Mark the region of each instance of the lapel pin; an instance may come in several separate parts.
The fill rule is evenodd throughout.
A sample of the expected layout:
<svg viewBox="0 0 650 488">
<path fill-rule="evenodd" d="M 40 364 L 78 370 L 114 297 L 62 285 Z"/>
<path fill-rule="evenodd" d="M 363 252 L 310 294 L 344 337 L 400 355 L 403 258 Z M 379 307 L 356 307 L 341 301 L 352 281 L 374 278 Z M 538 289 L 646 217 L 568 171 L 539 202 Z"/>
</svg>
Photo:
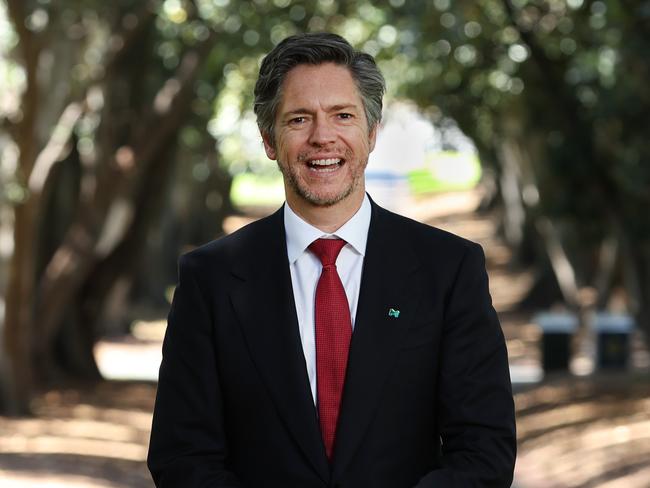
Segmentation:
<svg viewBox="0 0 650 488">
<path fill-rule="evenodd" d="M 395 310 L 397 309 L 390 308 L 388 312 L 388 316 L 391 317 L 398 318 L 400 314 L 400 310 Z"/>
</svg>

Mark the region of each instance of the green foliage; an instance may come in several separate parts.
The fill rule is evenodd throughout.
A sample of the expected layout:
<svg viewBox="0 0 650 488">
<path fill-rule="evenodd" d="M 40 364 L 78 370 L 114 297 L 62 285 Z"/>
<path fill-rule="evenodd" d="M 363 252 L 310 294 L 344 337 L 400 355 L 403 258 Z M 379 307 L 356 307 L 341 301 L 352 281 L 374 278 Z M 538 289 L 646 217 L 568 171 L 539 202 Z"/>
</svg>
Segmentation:
<svg viewBox="0 0 650 488">
<path fill-rule="evenodd" d="M 173 74 L 186 50 L 214 34 L 216 41 L 206 56 L 201 78 L 196 82 L 191 129 L 183 129 L 180 140 L 182 153 L 200 157 L 207 143 L 204 126 L 217 141 L 221 162 L 234 174 L 249 170 L 266 175 L 276 171 L 262 153 L 251 111 L 252 89 L 261 57 L 282 38 L 296 32 L 328 30 L 342 34 L 358 47 L 376 56 L 388 80 L 389 96 L 414 99 L 436 124 L 452 118 L 477 145 L 483 163 L 503 173 L 509 156 L 517 168 L 521 188 L 533 185 L 541 198 L 527 202 L 531 213 L 576 221 L 575 234 L 619 221 L 637 238 L 650 239 L 650 233 L 640 210 L 650 205 L 650 140 L 646 123 L 650 97 L 647 50 L 650 43 L 650 2 L 621 0 L 434 0 L 425 2 L 349 0 L 255 0 L 247 3 L 230 0 L 159 0 L 155 4 L 155 29 L 148 57 L 123 61 L 145 72 L 149 80 L 142 89 L 141 100 L 154 96 L 163 80 Z M 72 93 L 101 77 L 112 34 L 120 24 L 132 22 L 145 3 L 136 1 L 109 2 L 69 0 L 60 2 L 30 1 L 26 25 L 35 32 L 56 26 L 52 34 L 68 39 L 78 52 L 78 61 L 70 71 L 70 89 Z M 93 132 L 79 128 L 80 141 L 93 141 Z M 6 32 L 2 33 L 6 45 L 13 45 Z"/>
<path fill-rule="evenodd" d="M 635 238 L 648 238 L 650 224 L 640 224 L 637 209 L 650 205 L 650 138 L 648 134 L 647 114 L 650 107 L 647 48 L 650 38 L 650 2 L 559 0 L 507 0 L 455 1 L 437 0 L 432 2 L 413 2 L 412 19 L 416 19 L 408 38 L 417 37 L 418 43 L 417 58 L 410 69 L 424 71 L 424 81 L 402 83 L 399 93 L 412 98 L 435 114 L 450 115 L 477 144 L 484 162 L 504 171 L 504 150 L 515 148 L 522 185 L 531 184 L 537 187 L 541 198 L 530 211 L 574 221 L 577 235 L 595 226 L 607 231 L 613 220 L 626 222 Z M 409 44 L 402 42 L 399 49 L 406 50 Z"/>
</svg>

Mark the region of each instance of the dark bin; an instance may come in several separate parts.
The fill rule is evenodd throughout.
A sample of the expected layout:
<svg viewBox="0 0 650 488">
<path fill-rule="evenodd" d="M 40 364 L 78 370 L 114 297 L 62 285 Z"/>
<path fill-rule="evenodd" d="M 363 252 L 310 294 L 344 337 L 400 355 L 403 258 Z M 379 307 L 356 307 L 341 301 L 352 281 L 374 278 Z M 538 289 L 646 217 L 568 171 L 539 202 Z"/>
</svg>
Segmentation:
<svg viewBox="0 0 650 488">
<path fill-rule="evenodd" d="M 541 349 L 542 347 L 542 367 L 545 372 L 551 372 L 568 371 L 571 357 L 571 343 L 572 337 L 577 329 L 578 321 L 576 315 L 565 313 L 541 313 L 536 315 L 534 319 L 542 331 Z"/>
<path fill-rule="evenodd" d="M 630 345 L 630 335 L 634 328 L 634 319 L 628 315 L 600 313 L 596 315 L 594 322 L 594 329 L 597 338 L 596 343 L 596 366 L 600 369 L 616 369 L 621 370 L 627 368 L 631 352 Z"/>
</svg>

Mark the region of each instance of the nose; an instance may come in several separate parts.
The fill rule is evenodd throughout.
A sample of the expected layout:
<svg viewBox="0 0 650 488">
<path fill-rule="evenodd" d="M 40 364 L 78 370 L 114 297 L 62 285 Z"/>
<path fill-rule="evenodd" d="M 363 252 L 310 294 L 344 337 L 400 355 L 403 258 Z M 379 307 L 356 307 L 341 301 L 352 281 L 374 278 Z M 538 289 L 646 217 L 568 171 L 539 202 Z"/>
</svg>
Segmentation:
<svg viewBox="0 0 650 488">
<path fill-rule="evenodd" d="M 316 146 L 324 146 L 334 142 L 336 138 L 336 131 L 328 117 L 324 116 L 316 116 L 313 122 L 309 139 L 309 143 Z"/>
</svg>

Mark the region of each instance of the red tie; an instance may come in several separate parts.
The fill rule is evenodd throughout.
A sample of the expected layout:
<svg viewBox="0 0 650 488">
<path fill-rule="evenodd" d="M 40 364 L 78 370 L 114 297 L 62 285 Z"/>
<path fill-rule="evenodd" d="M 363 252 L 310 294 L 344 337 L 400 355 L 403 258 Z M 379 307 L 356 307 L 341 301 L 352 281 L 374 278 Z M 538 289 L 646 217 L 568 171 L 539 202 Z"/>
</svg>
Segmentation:
<svg viewBox="0 0 650 488">
<path fill-rule="evenodd" d="M 321 275 L 316 288 L 315 311 L 316 362 L 317 374 L 317 401 L 322 435 L 328 458 L 331 460 L 345 376 L 348 354 L 352 331 L 349 306 L 343 285 L 336 269 L 336 260 L 340 251 L 346 242 L 340 239 L 317 239 L 308 247 L 320 260 L 323 266 Z"/>
</svg>

